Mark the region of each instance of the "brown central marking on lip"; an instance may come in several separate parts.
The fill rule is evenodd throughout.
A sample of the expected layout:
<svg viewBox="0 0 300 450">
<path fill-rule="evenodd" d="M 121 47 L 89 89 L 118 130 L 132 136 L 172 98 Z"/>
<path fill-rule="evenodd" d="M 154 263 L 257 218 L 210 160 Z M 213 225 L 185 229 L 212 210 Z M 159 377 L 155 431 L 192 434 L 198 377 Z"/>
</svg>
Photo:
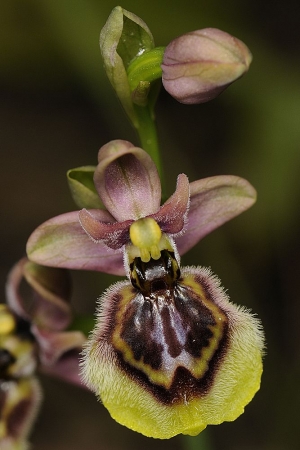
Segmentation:
<svg viewBox="0 0 300 450">
<path fill-rule="evenodd" d="M 149 391 L 161 402 L 165 404 L 178 403 L 206 394 L 211 386 L 217 369 L 226 351 L 228 340 L 228 327 L 226 315 L 213 301 L 209 289 L 194 276 L 190 276 L 179 279 L 173 289 L 158 290 L 146 298 L 141 292 L 130 286 L 122 293 L 116 306 L 114 322 L 110 328 L 110 340 L 116 352 L 120 368 Z"/>
<path fill-rule="evenodd" d="M 172 328 L 171 317 L 170 312 L 168 306 L 164 306 L 161 311 L 161 315 L 163 327 L 163 331 L 165 339 L 165 342 L 167 346 L 169 355 L 174 358 L 178 357 L 180 354 L 182 350 L 181 346 L 175 331 L 173 327 Z"/>
<path fill-rule="evenodd" d="M 160 370 L 162 361 L 161 357 L 163 346 L 158 342 L 156 342 L 150 338 L 153 331 L 153 306 L 151 302 L 140 294 L 138 294 L 130 303 L 126 309 L 122 324 L 120 324 L 121 330 L 118 340 L 114 342 L 121 352 L 124 352 L 124 357 L 130 361 L 143 361 L 144 364 L 150 366 L 155 370 Z"/>
</svg>

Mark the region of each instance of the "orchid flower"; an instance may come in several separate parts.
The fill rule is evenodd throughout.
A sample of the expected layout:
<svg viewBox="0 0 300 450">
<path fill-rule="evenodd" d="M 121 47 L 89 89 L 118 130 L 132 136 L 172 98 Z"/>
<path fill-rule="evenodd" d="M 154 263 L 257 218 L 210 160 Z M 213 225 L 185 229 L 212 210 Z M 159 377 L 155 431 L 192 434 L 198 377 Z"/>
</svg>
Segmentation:
<svg viewBox="0 0 300 450">
<path fill-rule="evenodd" d="M 191 248 L 204 236 L 251 206 L 255 200 L 255 190 L 247 181 L 235 176 L 217 176 L 189 183 L 185 174 L 178 175 L 176 191 L 161 207 L 161 185 L 155 165 L 147 153 L 128 142 L 117 140 L 104 145 L 99 152 L 98 165 L 94 170 L 81 168 L 71 176 L 74 196 L 82 208 L 86 200 L 89 209 L 64 214 L 49 220 L 36 229 L 28 241 L 28 255 L 34 262 L 68 268 L 96 270 L 116 274 L 126 274 L 129 280 L 117 283 L 106 291 L 99 300 L 96 326 L 85 347 L 82 364 L 83 380 L 99 397 L 114 419 L 124 425 L 149 437 L 168 438 L 180 433 L 196 435 L 208 425 L 236 419 L 259 388 L 262 369 L 263 336 L 259 321 L 246 310 L 231 304 L 218 279 L 207 269 L 200 267 L 180 267 L 180 256 Z M 94 171 L 95 191 L 91 186 L 91 175 Z M 101 202 L 95 196 L 97 191 Z"/>
<path fill-rule="evenodd" d="M 79 354 L 85 341 L 84 335 L 78 331 L 65 331 L 71 321 L 71 309 L 68 301 L 69 295 L 69 279 L 65 270 L 39 266 L 25 258 L 15 265 L 9 274 L 7 284 L 7 303 L 0 305 L 0 423 L 0 448 L 4 450 L 27 450 L 27 438 L 40 406 L 41 400 L 41 388 L 35 375 L 38 368 L 41 372 L 60 377 L 67 381 L 83 386 L 79 376 Z M 31 293 L 30 298 L 23 291 L 23 287 L 30 288 Z"/>
</svg>

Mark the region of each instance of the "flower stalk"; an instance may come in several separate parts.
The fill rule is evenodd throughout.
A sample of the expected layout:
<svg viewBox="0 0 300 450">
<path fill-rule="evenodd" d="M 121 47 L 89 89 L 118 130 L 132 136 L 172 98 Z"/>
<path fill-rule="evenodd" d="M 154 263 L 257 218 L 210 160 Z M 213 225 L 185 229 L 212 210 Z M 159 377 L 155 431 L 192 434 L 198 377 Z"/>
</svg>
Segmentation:
<svg viewBox="0 0 300 450">
<path fill-rule="evenodd" d="M 157 134 L 157 130 L 155 122 L 153 118 L 153 113 L 148 105 L 144 106 L 134 105 L 134 109 L 136 112 L 139 119 L 139 124 L 137 130 L 140 139 L 141 145 L 147 152 L 151 157 L 156 165 L 158 171 L 161 179 L 163 175 L 163 171 L 160 152 L 159 143 Z"/>
</svg>

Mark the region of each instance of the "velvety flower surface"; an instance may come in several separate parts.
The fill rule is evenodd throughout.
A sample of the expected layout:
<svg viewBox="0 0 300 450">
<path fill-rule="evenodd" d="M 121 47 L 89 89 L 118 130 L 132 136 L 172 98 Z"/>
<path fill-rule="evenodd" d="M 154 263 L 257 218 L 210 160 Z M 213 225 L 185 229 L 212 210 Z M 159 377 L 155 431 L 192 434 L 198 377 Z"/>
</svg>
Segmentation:
<svg viewBox="0 0 300 450">
<path fill-rule="evenodd" d="M 179 254 L 184 254 L 207 234 L 250 207 L 256 201 L 256 193 L 253 187 L 245 180 L 236 176 L 215 176 L 189 183 L 185 174 L 178 175 L 176 191 L 161 207 L 161 183 L 154 163 L 146 152 L 126 141 L 116 140 L 105 145 L 99 150 L 98 163 L 94 175 L 95 188 L 106 209 L 93 209 L 70 212 L 50 219 L 36 229 L 30 237 L 27 244 L 28 257 L 33 261 L 45 265 L 75 269 L 95 270 L 118 275 L 124 275 L 123 251 L 126 246 L 131 258 L 143 254 L 143 258 L 155 255 L 159 258 L 159 251 L 169 243 L 169 249 L 177 247 Z M 150 242 L 139 246 L 143 225 L 145 234 L 151 236 Z M 86 189 L 77 189 L 80 207 L 84 204 Z M 158 225 L 160 230 L 154 231 L 152 218 Z M 90 195 L 86 200 L 90 207 Z M 137 227 L 131 225 L 138 223 Z"/>
<path fill-rule="evenodd" d="M 218 280 L 208 269 L 199 267 L 186 267 L 180 271 L 173 253 L 163 250 L 159 259 L 144 263 L 137 257 L 131 267 L 131 284 L 126 281 L 115 284 L 100 299 L 96 327 L 86 346 L 83 362 L 83 377 L 89 388 L 97 394 L 114 419 L 124 425 L 149 437 L 167 439 L 180 433 L 196 435 L 209 425 L 234 420 L 239 416 L 259 388 L 262 369 L 263 336 L 259 321 L 246 310 L 230 303 Z"/>
</svg>

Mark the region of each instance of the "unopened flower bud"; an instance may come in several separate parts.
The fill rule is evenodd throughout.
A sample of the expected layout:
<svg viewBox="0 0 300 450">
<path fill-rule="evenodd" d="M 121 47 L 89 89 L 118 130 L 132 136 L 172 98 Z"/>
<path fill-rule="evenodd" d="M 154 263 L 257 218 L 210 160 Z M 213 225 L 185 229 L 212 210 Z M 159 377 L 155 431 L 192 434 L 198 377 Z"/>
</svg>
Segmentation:
<svg viewBox="0 0 300 450">
<path fill-rule="evenodd" d="M 238 39 L 223 31 L 212 28 L 207 28 L 186 34 L 172 41 L 166 48 L 163 59 L 162 68 L 162 81 L 167 92 L 180 102 L 186 104 L 194 104 L 206 102 L 216 97 L 228 86 L 234 81 L 243 75 L 248 69 L 252 59 L 252 55 L 246 45 Z"/>
</svg>

